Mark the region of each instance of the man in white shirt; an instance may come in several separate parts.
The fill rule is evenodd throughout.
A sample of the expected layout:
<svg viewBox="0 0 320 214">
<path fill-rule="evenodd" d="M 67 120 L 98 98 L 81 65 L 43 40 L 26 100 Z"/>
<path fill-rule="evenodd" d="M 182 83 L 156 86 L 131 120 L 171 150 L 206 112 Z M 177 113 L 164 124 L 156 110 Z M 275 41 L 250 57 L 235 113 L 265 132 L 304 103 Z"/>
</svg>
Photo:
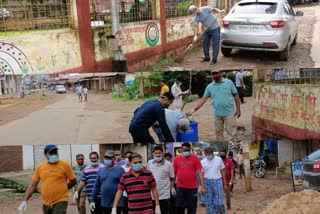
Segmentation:
<svg viewBox="0 0 320 214">
<path fill-rule="evenodd" d="M 202 166 L 204 174 L 205 186 L 206 189 L 205 200 L 207 214 L 226 213 L 224 206 L 224 200 L 223 195 L 224 189 L 228 189 L 226 185 L 223 186 L 223 183 L 226 184 L 226 179 L 224 171 L 225 166 L 221 158 L 214 155 L 212 147 L 208 146 L 204 148 L 205 157 L 207 157 L 201 161 Z"/>
<path fill-rule="evenodd" d="M 181 109 L 183 105 L 182 98 L 183 95 L 187 95 L 189 92 L 189 90 L 187 90 L 183 92 L 180 87 L 182 83 L 181 82 L 179 79 L 176 79 L 174 84 L 172 85 L 171 90 L 172 94 L 174 95 L 173 106 L 174 109 L 179 109 L 179 110 Z"/>
<path fill-rule="evenodd" d="M 243 79 L 243 70 L 239 70 L 241 71 L 237 71 L 236 76 L 236 86 L 240 100 L 243 105 L 244 102 L 243 93 L 243 89 L 245 89 L 245 87 Z"/>
<path fill-rule="evenodd" d="M 161 214 L 169 214 L 170 208 L 170 190 L 173 195 L 175 195 L 175 190 L 173 186 L 174 184 L 174 172 L 172 164 L 164 158 L 163 153 L 163 148 L 160 146 L 156 146 L 153 151 L 154 158 L 153 159 L 148 161 L 147 169 L 151 171 L 156 181 L 159 198 L 159 199 Z"/>
<path fill-rule="evenodd" d="M 242 174 L 244 177 L 244 164 L 242 152 L 242 149 L 239 149 L 238 153 L 236 157 L 236 160 L 238 164 L 239 168 L 239 178 L 242 179 Z"/>
</svg>

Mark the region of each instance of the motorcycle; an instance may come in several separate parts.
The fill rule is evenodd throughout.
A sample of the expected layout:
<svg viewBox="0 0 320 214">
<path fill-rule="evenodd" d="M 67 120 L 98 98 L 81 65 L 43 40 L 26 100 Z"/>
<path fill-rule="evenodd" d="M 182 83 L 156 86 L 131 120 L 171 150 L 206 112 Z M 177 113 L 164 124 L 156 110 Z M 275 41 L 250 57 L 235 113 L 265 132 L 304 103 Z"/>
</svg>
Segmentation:
<svg viewBox="0 0 320 214">
<path fill-rule="evenodd" d="M 255 177 L 259 178 L 263 178 L 265 176 L 266 172 L 266 162 L 262 159 L 258 159 L 254 160 L 255 173 Z"/>
</svg>

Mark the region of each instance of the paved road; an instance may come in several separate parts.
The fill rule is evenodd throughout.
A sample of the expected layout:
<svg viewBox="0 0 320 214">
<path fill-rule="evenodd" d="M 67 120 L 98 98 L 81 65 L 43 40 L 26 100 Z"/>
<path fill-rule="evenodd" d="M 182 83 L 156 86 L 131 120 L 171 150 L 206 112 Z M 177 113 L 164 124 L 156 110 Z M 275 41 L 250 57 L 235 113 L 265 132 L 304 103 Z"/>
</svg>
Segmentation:
<svg viewBox="0 0 320 214">
<path fill-rule="evenodd" d="M 19 144 L 30 145 L 57 144 L 94 144 L 103 143 L 103 138 L 101 137 L 106 130 L 111 129 L 115 121 L 116 115 L 111 112 L 97 111 L 85 111 L 85 103 L 78 103 L 76 95 L 66 95 L 64 99 L 32 113 L 26 117 L 11 122 L 0 127 L 0 139 L 5 139 L 0 143 L 3 145 L 15 145 Z M 107 119 L 109 123 L 105 123 Z"/>
</svg>

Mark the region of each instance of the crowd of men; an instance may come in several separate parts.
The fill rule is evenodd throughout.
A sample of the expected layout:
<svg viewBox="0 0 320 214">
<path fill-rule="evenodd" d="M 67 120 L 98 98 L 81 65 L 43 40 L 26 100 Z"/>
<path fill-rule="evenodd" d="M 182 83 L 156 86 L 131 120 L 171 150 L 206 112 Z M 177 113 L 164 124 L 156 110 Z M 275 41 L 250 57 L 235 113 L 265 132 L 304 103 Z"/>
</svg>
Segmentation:
<svg viewBox="0 0 320 214">
<path fill-rule="evenodd" d="M 172 159 L 172 154 L 164 152 L 162 145 L 157 145 L 153 150 L 153 158 L 148 161 L 146 166 L 143 166 L 143 158 L 140 154 L 127 151 L 122 159 L 119 151 L 107 150 L 104 154 L 104 158 L 101 164 L 98 152 L 91 152 L 89 156 L 90 161 L 89 165 L 84 165 L 84 154 L 76 154 L 77 165 L 72 167 L 68 162 L 59 159 L 58 149 L 57 145 L 47 145 L 44 149 L 44 155 L 48 161 L 40 163 L 35 170 L 32 180 L 18 209 L 20 214 L 27 209 L 28 201 L 41 181 L 42 210 L 44 214 L 67 214 L 68 200 L 68 189 L 74 188 L 73 198 L 77 203 L 79 214 L 86 214 L 86 200 L 88 200 L 90 208 L 92 214 L 161 214 L 167 214 L 171 213 L 184 214 L 187 208 L 189 214 L 195 214 L 197 210 L 198 193 L 203 198 L 199 200 L 206 208 L 207 214 L 225 213 L 231 209 L 231 196 L 234 180 L 234 170 L 236 163 L 233 159 L 233 154 L 229 152 L 228 157 L 225 149 L 220 151 L 219 156 L 214 155 L 213 147 L 207 146 L 202 150 L 198 149 L 192 152 L 191 143 L 185 142 L 181 144 L 181 154 Z M 224 195 L 226 199 L 227 210 L 225 208 Z"/>
</svg>

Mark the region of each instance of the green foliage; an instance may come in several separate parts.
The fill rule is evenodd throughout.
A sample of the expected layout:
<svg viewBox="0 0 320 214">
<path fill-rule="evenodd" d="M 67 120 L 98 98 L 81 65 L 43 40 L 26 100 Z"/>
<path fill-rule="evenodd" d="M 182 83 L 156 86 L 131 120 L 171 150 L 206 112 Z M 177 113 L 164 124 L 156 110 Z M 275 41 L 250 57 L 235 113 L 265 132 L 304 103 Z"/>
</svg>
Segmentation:
<svg viewBox="0 0 320 214">
<path fill-rule="evenodd" d="M 179 16 L 184 16 L 189 15 L 189 14 L 188 10 L 190 6 L 194 4 L 193 0 L 191 0 L 184 2 L 179 2 L 178 4 L 178 8 L 177 6 Z"/>
<path fill-rule="evenodd" d="M 162 67 L 171 64 L 169 65 L 174 65 L 175 63 L 174 58 L 171 57 L 163 59 L 157 63 L 153 64 L 154 65 L 148 66 L 153 70 L 160 70 L 158 69 Z"/>
<path fill-rule="evenodd" d="M 4 186 L 4 188 L 8 188 L 13 189 L 17 192 L 25 192 L 26 188 L 27 190 L 27 185 L 14 181 L 7 179 L 3 178 L 0 178 L 0 184 L 3 184 Z"/>
</svg>

